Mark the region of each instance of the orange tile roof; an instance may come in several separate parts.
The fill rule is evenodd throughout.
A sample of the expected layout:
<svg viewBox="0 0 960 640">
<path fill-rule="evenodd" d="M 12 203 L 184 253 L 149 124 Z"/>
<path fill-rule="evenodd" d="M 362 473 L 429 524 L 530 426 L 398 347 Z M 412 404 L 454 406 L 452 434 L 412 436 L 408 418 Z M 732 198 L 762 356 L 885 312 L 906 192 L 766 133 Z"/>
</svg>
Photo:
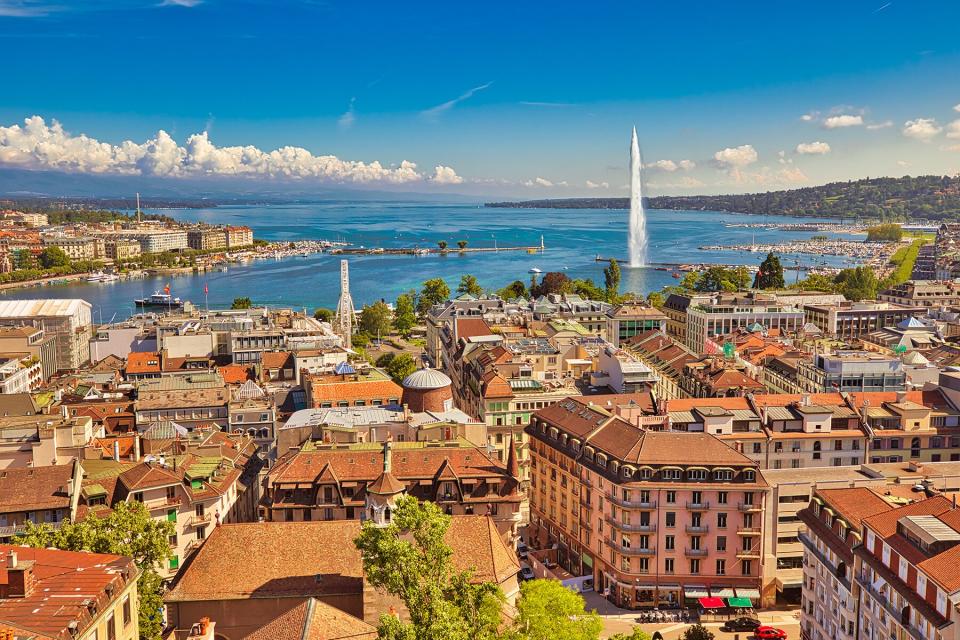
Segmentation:
<svg viewBox="0 0 960 640">
<path fill-rule="evenodd" d="M 767 394 L 754 396 L 754 403 L 758 406 L 779 406 L 784 407 L 794 403 L 799 403 L 804 399 L 804 394 Z M 824 406 L 843 406 L 846 404 L 841 393 L 815 393 L 808 394 L 811 405 Z"/>
<path fill-rule="evenodd" d="M 492 329 L 486 321 L 481 318 L 457 318 L 457 334 L 459 338 L 467 339 L 472 337 L 493 335 L 494 333 Z"/>
<path fill-rule="evenodd" d="M 161 361 L 159 353 L 155 352 L 131 352 L 127 357 L 127 361 L 125 369 L 127 374 L 140 374 L 155 373 L 159 374 L 161 371 Z"/>
<path fill-rule="evenodd" d="M 340 376 L 313 376 L 310 385 L 313 404 L 317 405 L 322 402 L 334 402 L 343 401 L 352 402 L 356 400 L 380 400 L 399 399 L 402 395 L 403 388 L 391 380 L 342 380 Z"/>
<path fill-rule="evenodd" d="M 279 352 L 264 352 L 261 357 L 261 364 L 263 369 L 284 368 L 293 368 L 293 363 L 292 354 L 288 352 L 283 351 Z"/>
<path fill-rule="evenodd" d="M 216 368 L 224 380 L 225 384 L 242 384 L 248 380 L 255 380 L 254 367 L 236 364 L 232 364 Z"/>
<path fill-rule="evenodd" d="M 71 509 L 70 492 L 74 471 L 74 464 L 26 468 L 13 468 L 0 471 L 0 513 L 15 513 L 47 509 Z"/>
<path fill-rule="evenodd" d="M 832 508 L 855 528 L 859 530 L 861 521 L 865 518 L 892 510 L 894 506 L 885 500 L 872 490 L 864 487 L 852 487 L 854 488 L 819 489 L 815 492 L 824 500 L 826 505 Z"/>
<path fill-rule="evenodd" d="M 375 640 L 378 634 L 377 629 L 361 620 L 315 598 L 308 599 L 281 615 L 252 633 L 244 637 L 243 640 Z"/>
<path fill-rule="evenodd" d="M 688 411 L 698 407 L 717 407 L 726 409 L 751 410 L 748 400 L 744 397 L 721 397 L 719 398 L 694 398 L 672 399 L 667 401 L 666 406 L 666 411 Z"/>
<path fill-rule="evenodd" d="M 19 563 L 33 562 L 32 571 L 37 583 L 32 592 L 25 597 L 0 599 L 0 620 L 46 638 L 68 639 L 76 637 L 68 628 L 71 622 L 78 622 L 78 637 L 85 637 L 94 620 L 86 601 L 96 602 L 96 611 L 102 612 L 139 574 L 131 558 L 114 555 L 33 548 L 0 544 L 0 554 L 6 556 L 12 551 L 16 552 Z M 9 582 L 5 561 L 0 571 L 0 584 Z M 114 595 L 108 595 L 108 587 L 112 585 Z"/>
</svg>

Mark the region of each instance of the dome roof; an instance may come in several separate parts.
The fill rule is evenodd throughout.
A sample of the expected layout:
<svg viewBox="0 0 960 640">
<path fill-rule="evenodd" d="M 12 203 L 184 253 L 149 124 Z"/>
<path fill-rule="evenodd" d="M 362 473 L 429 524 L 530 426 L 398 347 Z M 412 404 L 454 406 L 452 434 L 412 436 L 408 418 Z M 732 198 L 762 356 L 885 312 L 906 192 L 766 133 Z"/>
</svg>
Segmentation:
<svg viewBox="0 0 960 640">
<path fill-rule="evenodd" d="M 408 376 L 402 381 L 402 385 L 405 389 L 422 390 L 438 389 L 450 386 L 452 382 L 450 378 L 440 371 L 428 367 L 424 367 L 414 372 Z"/>
</svg>

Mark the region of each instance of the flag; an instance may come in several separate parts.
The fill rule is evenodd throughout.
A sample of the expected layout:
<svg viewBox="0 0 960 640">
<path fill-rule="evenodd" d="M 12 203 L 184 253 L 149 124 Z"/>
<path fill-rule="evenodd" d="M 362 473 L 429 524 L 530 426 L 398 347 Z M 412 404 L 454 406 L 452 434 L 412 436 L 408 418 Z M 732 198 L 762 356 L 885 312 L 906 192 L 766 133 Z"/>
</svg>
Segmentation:
<svg viewBox="0 0 960 640">
<path fill-rule="evenodd" d="M 209 292 L 209 291 L 207 283 L 205 283 L 204 288 L 204 293 L 206 296 Z"/>
<path fill-rule="evenodd" d="M 170 285 L 171 284 L 167 283 L 164 288 L 164 292 L 168 295 L 169 295 L 171 290 Z"/>
</svg>

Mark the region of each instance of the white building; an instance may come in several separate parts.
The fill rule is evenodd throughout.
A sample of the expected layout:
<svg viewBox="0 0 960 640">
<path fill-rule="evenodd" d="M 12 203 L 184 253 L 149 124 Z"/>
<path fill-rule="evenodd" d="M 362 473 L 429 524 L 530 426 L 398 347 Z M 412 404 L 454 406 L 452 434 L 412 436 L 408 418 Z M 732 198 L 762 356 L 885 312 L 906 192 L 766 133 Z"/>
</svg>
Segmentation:
<svg viewBox="0 0 960 640">
<path fill-rule="evenodd" d="M 37 299 L 35 300 L 0 300 L 0 326 L 10 326 L 29 325 L 41 327 L 48 336 L 55 336 L 57 349 L 57 370 L 75 370 L 89 362 L 89 341 L 92 335 L 92 305 L 84 300 L 78 299 Z"/>
</svg>

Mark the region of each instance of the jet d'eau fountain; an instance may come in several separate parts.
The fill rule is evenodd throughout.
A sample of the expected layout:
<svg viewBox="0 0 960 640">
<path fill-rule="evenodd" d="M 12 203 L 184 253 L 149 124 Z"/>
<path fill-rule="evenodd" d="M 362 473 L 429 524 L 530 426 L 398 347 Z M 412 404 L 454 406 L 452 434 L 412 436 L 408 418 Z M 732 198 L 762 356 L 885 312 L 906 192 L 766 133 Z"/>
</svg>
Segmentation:
<svg viewBox="0 0 960 640">
<path fill-rule="evenodd" d="M 642 161 L 635 126 L 632 132 L 630 154 L 630 203 L 629 226 L 629 266 L 633 268 L 645 267 L 647 260 L 647 237 L 645 215 L 642 200 L 642 192 L 641 175 Z"/>
</svg>

